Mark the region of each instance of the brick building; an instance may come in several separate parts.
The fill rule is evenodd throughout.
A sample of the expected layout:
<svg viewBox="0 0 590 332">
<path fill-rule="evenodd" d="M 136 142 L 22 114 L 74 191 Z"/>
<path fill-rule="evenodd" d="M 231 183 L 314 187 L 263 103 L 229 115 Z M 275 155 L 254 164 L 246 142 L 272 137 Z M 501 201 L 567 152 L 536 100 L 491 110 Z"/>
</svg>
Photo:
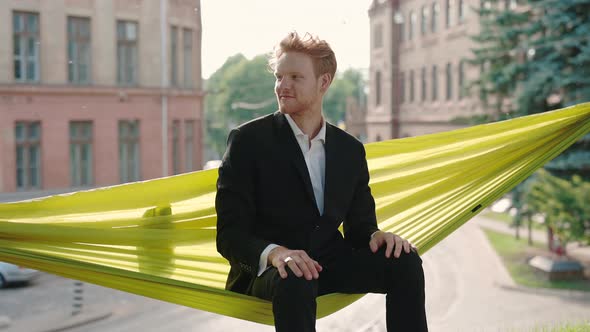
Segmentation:
<svg viewBox="0 0 590 332">
<path fill-rule="evenodd" d="M 464 126 L 462 119 L 486 112 L 476 96 L 466 96 L 464 87 L 467 82 L 477 78 L 481 69 L 470 65 L 464 60 L 472 56 L 470 49 L 476 46 L 469 37 L 478 34 L 480 26 L 478 13 L 473 9 L 482 6 L 490 6 L 490 1 L 472 0 L 373 0 L 369 10 L 371 39 L 370 46 L 370 70 L 369 77 L 370 91 L 367 114 L 367 133 L 369 142 L 398 137 L 414 136 L 455 129 Z M 496 4 L 508 10 L 515 9 L 517 5 L 517 0 L 504 0 Z"/>
<path fill-rule="evenodd" d="M 201 169 L 203 99 L 201 71 L 201 25 L 199 0 L 5 0 L 0 2 L 0 192 L 95 187 L 148 179 Z"/>
</svg>

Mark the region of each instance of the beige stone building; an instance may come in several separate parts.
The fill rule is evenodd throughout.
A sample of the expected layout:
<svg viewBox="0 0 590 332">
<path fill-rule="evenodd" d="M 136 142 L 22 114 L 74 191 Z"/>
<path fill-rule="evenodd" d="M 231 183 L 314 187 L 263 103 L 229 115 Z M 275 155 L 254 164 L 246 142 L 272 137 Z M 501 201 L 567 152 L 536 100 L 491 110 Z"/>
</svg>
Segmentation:
<svg viewBox="0 0 590 332">
<path fill-rule="evenodd" d="M 203 100 L 201 72 L 201 33 L 200 0 L 2 0 L 0 6 L 0 191 L 48 190 L 65 188 L 102 186 L 153 178 L 200 169 L 202 164 L 202 126 Z"/>
<path fill-rule="evenodd" d="M 473 9 L 490 5 L 488 1 L 472 0 L 373 0 L 369 10 L 371 39 L 370 46 L 369 100 L 366 120 L 368 140 L 373 141 L 398 137 L 414 136 L 455 129 L 463 126 L 461 119 L 485 112 L 478 100 L 475 92 L 472 97 L 465 94 L 464 86 L 469 81 L 478 77 L 481 69 L 470 65 L 464 60 L 472 56 L 470 49 L 476 45 L 469 37 L 478 33 L 480 26 L 478 13 Z M 497 4 L 513 10 L 517 5 L 516 0 L 505 0 Z"/>
</svg>

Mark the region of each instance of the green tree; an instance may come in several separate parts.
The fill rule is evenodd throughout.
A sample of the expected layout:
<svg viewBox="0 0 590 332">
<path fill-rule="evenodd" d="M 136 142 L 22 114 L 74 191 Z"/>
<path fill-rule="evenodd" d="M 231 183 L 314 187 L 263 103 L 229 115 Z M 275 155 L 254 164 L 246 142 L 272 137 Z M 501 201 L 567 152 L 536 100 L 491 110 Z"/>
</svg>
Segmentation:
<svg viewBox="0 0 590 332">
<path fill-rule="evenodd" d="M 324 98 L 323 107 L 324 114 L 329 122 L 335 124 L 345 120 L 346 106 L 346 100 L 348 96 L 352 96 L 362 105 L 366 98 L 364 90 L 365 84 L 361 71 L 351 68 L 341 73 L 337 73 L 329 89 Z"/>
<path fill-rule="evenodd" d="M 517 114 L 526 114 L 550 110 L 575 104 L 590 101 L 590 0 L 530 0 L 529 3 L 532 19 L 522 31 L 522 35 L 527 36 L 526 41 L 528 57 L 526 64 L 526 75 L 522 76 L 521 89 L 516 96 Z M 590 135 L 587 135 L 546 166 L 552 174 L 567 178 L 577 174 L 590 181 Z"/>
<path fill-rule="evenodd" d="M 479 79 L 471 83 L 471 88 L 478 88 L 481 99 L 495 111 L 494 115 L 483 120 L 501 119 L 548 111 L 582 102 L 590 101 L 590 0 L 536 0 L 520 1 L 521 7 L 515 11 L 503 7 L 501 1 L 482 1 L 482 7 L 477 10 L 482 19 L 481 31 L 474 39 L 477 45 L 473 52 L 472 64 L 481 66 L 482 72 Z M 579 175 L 583 179 L 590 180 L 590 135 L 588 135 L 545 166 L 554 175 L 570 180 L 573 175 Z M 512 195 L 517 198 L 515 205 L 519 209 L 515 223 L 519 224 L 523 218 L 527 219 L 528 207 L 539 205 L 542 200 L 535 200 L 535 195 L 521 195 L 527 188 L 520 186 Z M 551 213 L 556 214 L 555 206 L 561 206 L 564 210 L 574 209 L 574 200 L 567 200 L 562 194 L 558 203 L 550 200 L 554 205 L 543 204 L 542 208 L 553 209 Z M 555 217 L 551 227 L 558 234 L 569 234 L 570 229 L 560 229 L 572 224 L 571 220 Z M 546 177 L 532 178 L 530 186 L 539 192 L 544 183 L 559 183 Z M 495 102 L 486 103 L 490 99 Z"/>
<path fill-rule="evenodd" d="M 480 70 L 480 77 L 468 84 L 469 90 L 477 89 L 480 99 L 486 108 L 493 110 L 492 114 L 485 118 L 478 117 L 479 121 L 499 120 L 505 118 L 507 113 L 511 111 L 506 103 L 513 98 L 517 84 L 525 69 L 521 60 L 522 56 L 519 46 L 524 37 L 521 33 L 522 27 L 528 23 L 531 15 L 531 11 L 514 12 L 503 7 L 504 1 L 490 0 L 481 2 L 481 7 L 474 10 L 480 15 L 480 33 L 472 37 L 478 47 L 472 49 L 473 56 L 467 60 L 471 65 L 478 66 Z"/>
<path fill-rule="evenodd" d="M 231 57 L 211 76 L 207 83 L 208 93 L 206 103 L 206 111 L 207 127 L 206 144 L 213 153 L 220 157 L 225 150 L 227 136 L 232 128 L 247 121 L 262 115 L 271 113 L 277 109 L 277 104 L 273 93 L 274 78 L 268 69 L 266 56 L 262 55 L 257 56 L 250 60 L 246 59 L 243 55 L 239 54 Z"/>
<path fill-rule="evenodd" d="M 590 243 L 590 206 L 587 201 L 590 196 L 590 182 L 583 181 L 581 177 L 576 175 L 569 179 L 568 181 L 552 175 L 547 171 L 541 170 L 536 175 L 535 181 L 529 186 L 528 186 L 524 195 L 530 209 L 534 213 L 539 213 L 543 215 L 547 226 L 557 236 L 564 249 L 566 243 L 572 241 L 579 241 Z"/>
</svg>

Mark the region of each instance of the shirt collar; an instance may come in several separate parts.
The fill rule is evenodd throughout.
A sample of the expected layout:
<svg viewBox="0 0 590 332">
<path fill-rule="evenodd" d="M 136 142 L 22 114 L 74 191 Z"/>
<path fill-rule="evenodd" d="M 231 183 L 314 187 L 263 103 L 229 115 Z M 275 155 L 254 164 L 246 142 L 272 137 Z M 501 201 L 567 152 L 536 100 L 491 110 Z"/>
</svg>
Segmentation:
<svg viewBox="0 0 590 332">
<path fill-rule="evenodd" d="M 285 114 L 285 116 L 295 136 L 306 136 L 298 126 L 289 114 Z M 317 135 L 313 138 L 310 140 L 320 140 L 324 143 L 325 143 L 326 133 L 326 121 L 325 121 L 322 116 L 322 126 L 319 131 Z"/>
</svg>

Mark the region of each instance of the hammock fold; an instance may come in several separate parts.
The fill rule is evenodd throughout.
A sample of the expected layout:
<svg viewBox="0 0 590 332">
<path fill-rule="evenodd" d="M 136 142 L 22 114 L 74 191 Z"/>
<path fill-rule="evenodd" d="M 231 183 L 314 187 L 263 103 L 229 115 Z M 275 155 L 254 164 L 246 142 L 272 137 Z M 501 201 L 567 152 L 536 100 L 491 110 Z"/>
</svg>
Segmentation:
<svg viewBox="0 0 590 332">
<path fill-rule="evenodd" d="M 216 169 L 169 177 L 0 205 L 0 261 L 6 261 L 63 276 L 224 315 L 273 325 L 271 302 L 223 290 L 230 265 L 217 253 L 215 244 L 216 222 L 214 203 L 217 173 Z M 459 227 L 590 131 L 590 102 L 560 110 L 447 132 L 375 143 L 365 144 L 371 179 L 370 184 L 376 203 L 377 217 L 380 229 L 397 233 L 413 242 L 423 254 Z M 318 317 L 324 317 L 350 304 L 365 294 L 330 294 L 318 298 Z"/>
</svg>

